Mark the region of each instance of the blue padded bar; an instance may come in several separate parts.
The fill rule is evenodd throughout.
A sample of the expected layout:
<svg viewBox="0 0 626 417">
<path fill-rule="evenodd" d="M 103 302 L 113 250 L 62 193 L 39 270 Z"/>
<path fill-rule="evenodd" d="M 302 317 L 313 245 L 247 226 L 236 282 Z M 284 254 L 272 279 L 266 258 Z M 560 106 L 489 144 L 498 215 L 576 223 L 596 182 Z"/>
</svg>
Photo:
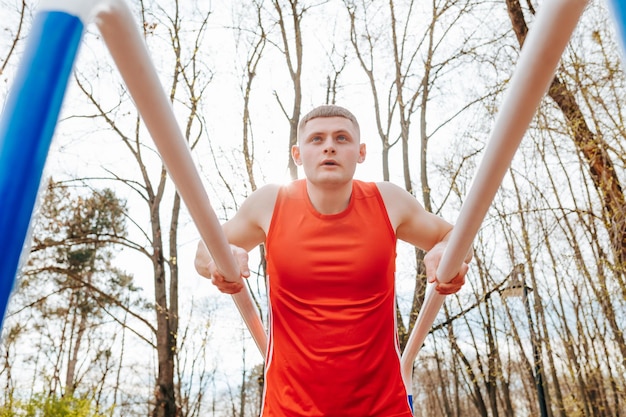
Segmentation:
<svg viewBox="0 0 626 417">
<path fill-rule="evenodd" d="M 59 11 L 42 11 L 36 15 L 20 66 L 0 120 L 0 257 L 0 330 L 18 270 L 22 251 L 28 233 L 30 220 L 37 197 L 43 170 L 69 78 L 82 36 L 84 25 L 77 17 Z"/>
<path fill-rule="evenodd" d="M 612 8 L 613 15 L 616 26 L 616 31 L 619 37 L 619 41 L 621 45 L 622 49 L 622 58 L 626 60 L 626 0 L 610 0 L 610 5 Z M 626 61 L 622 64 L 626 65 Z"/>
</svg>

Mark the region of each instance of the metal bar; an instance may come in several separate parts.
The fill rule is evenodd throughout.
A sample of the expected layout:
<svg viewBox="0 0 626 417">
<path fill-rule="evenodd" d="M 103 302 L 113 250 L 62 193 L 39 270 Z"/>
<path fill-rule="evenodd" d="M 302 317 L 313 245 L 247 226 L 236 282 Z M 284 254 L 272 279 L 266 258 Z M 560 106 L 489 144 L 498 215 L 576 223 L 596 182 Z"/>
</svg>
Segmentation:
<svg viewBox="0 0 626 417">
<path fill-rule="evenodd" d="M 207 194 L 197 170 L 188 145 L 181 132 L 172 110 L 170 102 L 164 91 L 155 69 L 151 61 L 143 39 L 125 2 L 119 0 L 110 2 L 110 6 L 100 11 L 96 17 L 96 22 L 108 48 L 124 80 L 166 167 L 202 238 L 218 267 L 225 275 L 228 281 L 242 282 L 238 267 L 218 219 L 212 208 Z M 253 302 L 246 285 L 244 290 L 232 296 L 261 353 L 264 357 L 267 346 L 267 335 L 257 309 Z"/>
<path fill-rule="evenodd" d="M 43 170 L 65 93 L 68 81 L 82 37 L 84 26 L 80 19 L 73 15 L 64 12 L 45 10 L 36 14 L 21 62 L 0 122 L 0 251 L 3 257 L 0 267 L 0 330 L 1 328 L 9 298 L 22 262 L 29 252 L 30 242 L 28 238 L 31 219 L 39 191 Z"/>
<path fill-rule="evenodd" d="M 615 24 L 616 32 L 618 36 L 618 40 L 620 45 L 622 49 L 622 60 L 625 65 L 626 63 L 626 0 L 609 0 L 609 4 Z"/>
<path fill-rule="evenodd" d="M 539 104 L 551 82 L 563 52 L 587 3 L 587 0 L 550 0 L 543 3 L 529 32 L 521 52 L 518 63 L 497 118 L 483 158 L 460 213 L 437 271 L 438 281 L 448 282 L 455 276 L 468 252 L 519 145 L 532 119 Z M 412 371 L 413 363 L 446 297 L 438 294 L 432 284 L 427 290 L 425 300 L 402 357 L 401 365 L 404 382 L 408 392 L 412 391 Z"/>
</svg>

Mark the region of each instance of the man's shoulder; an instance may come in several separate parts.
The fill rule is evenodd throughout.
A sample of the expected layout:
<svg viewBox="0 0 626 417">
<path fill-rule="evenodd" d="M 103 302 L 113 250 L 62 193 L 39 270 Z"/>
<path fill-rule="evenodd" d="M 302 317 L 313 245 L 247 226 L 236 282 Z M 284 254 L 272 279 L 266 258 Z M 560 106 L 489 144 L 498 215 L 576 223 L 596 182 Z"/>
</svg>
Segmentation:
<svg viewBox="0 0 626 417">
<path fill-rule="evenodd" d="M 239 223 L 260 227 L 266 235 L 269 225 L 277 198 L 279 192 L 281 188 L 281 184 L 268 184 L 260 187 L 247 197 L 235 216 L 233 220 Z"/>
<path fill-rule="evenodd" d="M 297 179 L 285 183 L 269 184 L 266 193 L 271 195 L 274 200 L 280 195 L 283 198 L 303 198 L 306 193 L 307 184 L 306 179 Z"/>
<path fill-rule="evenodd" d="M 357 196 L 357 198 L 379 196 L 382 194 L 378 186 L 378 182 L 365 181 L 361 180 L 353 179 L 352 182 L 353 195 Z"/>
<path fill-rule="evenodd" d="M 381 181 L 377 182 L 374 182 L 375 185 L 381 193 L 382 194 L 403 194 L 407 192 L 404 189 L 393 183 L 388 181 Z"/>
<path fill-rule="evenodd" d="M 393 183 L 385 181 L 375 183 L 384 202 L 388 210 L 394 207 L 399 209 L 408 207 L 412 211 L 413 207 L 417 202 L 413 195 L 411 194 L 403 188 Z"/>
<path fill-rule="evenodd" d="M 270 183 L 262 186 L 252 193 L 248 198 L 256 204 L 263 202 L 273 202 L 276 198 L 280 190 L 284 185 L 276 183 Z"/>
<path fill-rule="evenodd" d="M 257 210 L 266 210 L 273 211 L 275 205 L 280 195 L 284 198 L 301 198 L 305 195 L 306 183 L 304 179 L 300 179 L 285 183 L 270 183 L 259 188 L 248 197 L 246 202 Z"/>
</svg>

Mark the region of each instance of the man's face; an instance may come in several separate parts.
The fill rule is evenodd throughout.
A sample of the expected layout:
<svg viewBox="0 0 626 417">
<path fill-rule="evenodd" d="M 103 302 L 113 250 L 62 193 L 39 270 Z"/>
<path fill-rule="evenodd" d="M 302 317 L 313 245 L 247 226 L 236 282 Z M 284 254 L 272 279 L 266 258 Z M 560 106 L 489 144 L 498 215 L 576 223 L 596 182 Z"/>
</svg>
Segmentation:
<svg viewBox="0 0 626 417">
<path fill-rule="evenodd" d="M 357 163 L 363 162 L 366 154 L 365 145 L 360 143 L 358 131 L 350 120 L 342 117 L 318 117 L 308 121 L 301 132 L 298 145 L 292 148 L 292 155 L 296 164 L 303 166 L 305 175 L 309 181 L 320 184 L 345 183 L 353 178 Z"/>
</svg>

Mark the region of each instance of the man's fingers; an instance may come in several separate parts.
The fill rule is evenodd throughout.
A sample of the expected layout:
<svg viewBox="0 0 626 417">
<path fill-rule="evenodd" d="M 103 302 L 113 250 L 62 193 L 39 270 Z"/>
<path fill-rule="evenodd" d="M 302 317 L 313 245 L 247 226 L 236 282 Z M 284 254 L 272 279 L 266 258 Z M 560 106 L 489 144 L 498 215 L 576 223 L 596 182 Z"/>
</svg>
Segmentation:
<svg viewBox="0 0 626 417">
<path fill-rule="evenodd" d="M 469 268 L 468 264 L 463 264 L 459 272 L 452 280 L 447 283 L 441 283 L 441 282 L 436 285 L 436 289 L 438 293 L 444 295 L 448 295 L 453 294 L 457 292 L 461 289 L 465 282 L 465 276 Z"/>
<path fill-rule="evenodd" d="M 198 273 L 203 276 L 208 278 L 210 276 L 210 272 L 208 264 L 210 260 L 210 256 L 208 255 L 208 251 L 201 239 L 198 243 L 196 254 L 194 261 L 194 265 Z"/>
<path fill-rule="evenodd" d="M 217 287 L 219 291 L 228 294 L 235 294 L 239 292 L 243 289 L 243 283 L 239 282 L 233 282 L 227 281 L 218 268 L 215 262 L 211 259 L 205 246 L 200 242 L 198 246 L 198 250 L 195 262 L 196 268 L 201 275 L 211 279 L 212 284 Z M 235 258 L 236 262 L 239 266 L 241 276 L 245 278 L 249 277 L 250 273 L 248 265 L 248 253 L 243 249 L 231 244 L 232 253 Z"/>
<path fill-rule="evenodd" d="M 232 282 L 226 281 L 223 276 L 214 274 L 211 280 L 213 285 L 217 287 L 219 291 L 228 294 L 234 294 L 240 292 L 243 288 L 243 284 L 236 282 Z"/>
<path fill-rule="evenodd" d="M 435 263 L 430 257 L 426 256 L 423 261 L 426 272 L 426 276 L 427 280 L 428 283 L 432 283 L 436 281 L 436 275 L 435 277 L 436 269 L 436 265 Z"/>
<path fill-rule="evenodd" d="M 439 294 L 446 295 L 454 294 L 460 290 L 463 284 L 464 283 L 455 283 L 449 282 L 451 283 L 441 283 L 437 284 L 436 289 Z"/>
<path fill-rule="evenodd" d="M 240 267 L 240 272 L 241 276 L 245 277 L 249 277 L 250 273 L 248 265 L 248 253 L 245 251 L 241 250 L 234 254 L 238 263 Z"/>
<path fill-rule="evenodd" d="M 239 293 L 243 288 L 242 284 L 236 283 L 229 283 L 228 285 L 224 286 L 219 286 L 217 287 L 220 292 L 231 295 Z"/>
</svg>

